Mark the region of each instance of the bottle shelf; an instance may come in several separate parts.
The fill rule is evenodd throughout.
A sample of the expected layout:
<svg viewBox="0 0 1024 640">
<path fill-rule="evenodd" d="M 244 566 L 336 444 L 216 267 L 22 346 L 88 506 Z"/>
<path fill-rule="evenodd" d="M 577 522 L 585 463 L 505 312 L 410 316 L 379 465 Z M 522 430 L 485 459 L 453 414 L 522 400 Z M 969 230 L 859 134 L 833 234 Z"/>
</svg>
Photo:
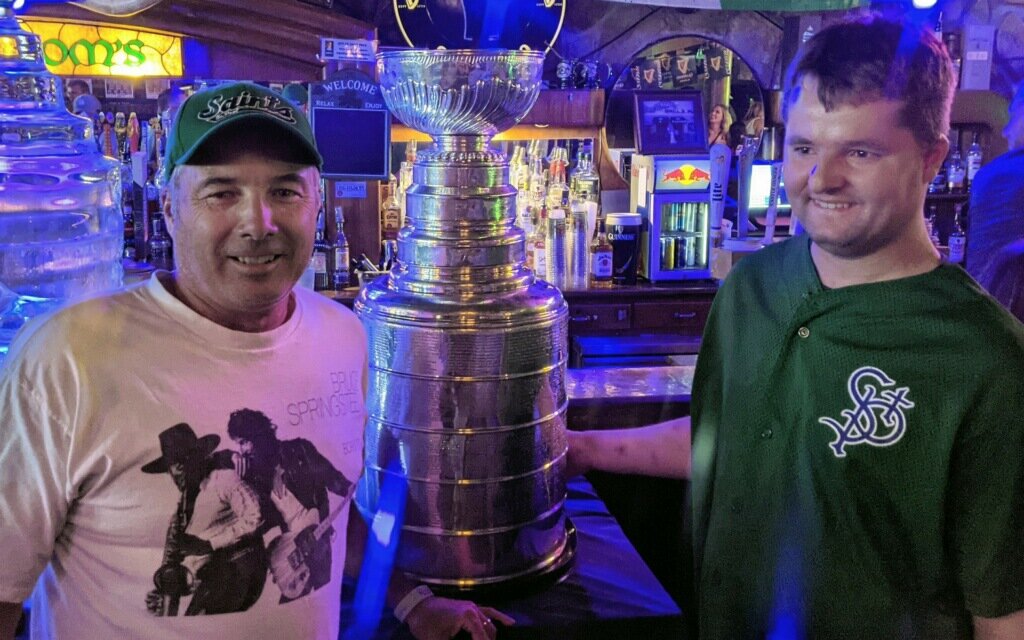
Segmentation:
<svg viewBox="0 0 1024 640">
<path fill-rule="evenodd" d="M 926 195 L 926 201 L 943 202 L 964 202 L 968 201 L 970 197 L 970 193 L 940 193 L 932 194 L 930 193 Z"/>
</svg>

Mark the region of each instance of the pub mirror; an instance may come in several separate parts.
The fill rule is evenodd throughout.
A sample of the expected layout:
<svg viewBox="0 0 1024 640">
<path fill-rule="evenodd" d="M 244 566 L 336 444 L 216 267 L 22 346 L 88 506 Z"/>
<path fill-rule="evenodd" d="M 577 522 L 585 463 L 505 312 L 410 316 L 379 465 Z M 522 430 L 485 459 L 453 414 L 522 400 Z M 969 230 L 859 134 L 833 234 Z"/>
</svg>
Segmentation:
<svg viewBox="0 0 1024 640">
<path fill-rule="evenodd" d="M 633 92 L 689 89 L 701 92 L 709 143 L 724 142 L 734 147 L 743 135 L 760 137 L 764 126 L 764 100 L 759 83 L 748 64 L 742 58 L 723 43 L 701 36 L 684 35 L 671 37 L 651 45 L 640 51 L 623 70 L 617 79 L 607 101 L 605 122 L 608 148 L 615 166 L 622 174 L 623 168 L 622 157 L 635 149 L 633 126 L 634 116 Z"/>
</svg>

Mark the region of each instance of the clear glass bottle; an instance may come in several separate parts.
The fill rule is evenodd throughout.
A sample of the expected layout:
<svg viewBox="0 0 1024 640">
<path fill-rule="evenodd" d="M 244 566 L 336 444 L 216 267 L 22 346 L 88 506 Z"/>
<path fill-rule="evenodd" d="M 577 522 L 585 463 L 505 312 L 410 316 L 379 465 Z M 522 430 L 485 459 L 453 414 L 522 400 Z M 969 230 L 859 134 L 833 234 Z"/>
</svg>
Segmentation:
<svg viewBox="0 0 1024 640">
<path fill-rule="evenodd" d="M 948 192 L 953 193 L 961 193 L 964 191 L 966 176 L 966 168 L 963 161 L 959 147 L 959 134 L 954 136 L 955 143 L 951 144 L 951 148 L 947 160 L 947 182 Z"/>
<path fill-rule="evenodd" d="M 566 163 L 556 155 L 556 160 L 551 164 L 549 169 L 550 179 L 548 186 L 546 197 L 546 203 L 550 212 L 554 208 L 562 206 L 563 202 L 567 203 L 570 199 L 570 191 L 566 176 Z"/>
<path fill-rule="evenodd" d="M 546 229 L 547 225 L 547 213 L 542 204 L 537 211 L 537 219 L 532 237 L 532 265 L 535 276 L 542 279 L 547 279 L 547 267 L 548 261 Z"/>
<path fill-rule="evenodd" d="M 967 152 L 967 161 L 966 176 L 968 187 L 973 186 L 975 177 L 983 162 L 983 151 L 979 139 L 979 132 L 975 131 L 973 135 L 973 140 Z"/>
<path fill-rule="evenodd" d="M 379 267 L 379 271 L 390 271 L 395 265 L 397 258 L 397 240 L 385 239 L 382 243 L 381 257 Z"/>
<path fill-rule="evenodd" d="M 962 264 L 964 260 L 967 237 L 963 229 L 962 212 L 962 203 L 956 203 L 954 221 L 948 240 L 948 249 L 949 247 L 948 262 L 955 264 Z"/>
<path fill-rule="evenodd" d="M 535 156 L 531 161 L 529 180 L 529 205 L 535 207 L 539 207 L 545 200 L 547 192 L 547 177 L 542 158 Z"/>
<path fill-rule="evenodd" d="M 332 245 L 331 283 L 334 290 L 342 290 L 349 286 L 350 281 L 349 252 L 349 245 L 344 230 L 344 216 L 342 206 L 335 206 L 335 239 Z"/>
<path fill-rule="evenodd" d="M 593 163 L 592 142 L 588 139 L 581 148 L 576 168 L 573 172 L 570 181 L 570 188 L 574 199 L 583 202 L 587 212 L 588 238 L 592 238 L 596 234 L 597 222 L 601 217 L 600 206 L 600 177 Z"/>
<path fill-rule="evenodd" d="M 149 262 L 155 269 L 170 271 L 174 269 L 173 251 L 171 239 L 165 231 L 163 216 L 154 216 L 152 220 L 152 233 L 147 243 Z"/>
<path fill-rule="evenodd" d="M 314 291 L 323 291 L 329 289 L 330 282 L 329 278 L 327 265 L 328 259 L 328 247 L 325 238 L 325 225 L 324 212 L 322 208 L 318 215 L 314 243 L 313 253 L 312 258 L 314 270 Z"/>
<path fill-rule="evenodd" d="M 406 212 L 406 199 L 405 195 L 407 191 L 413 184 L 413 169 L 417 153 L 417 145 L 416 141 L 411 141 L 406 144 L 405 155 L 405 159 L 400 165 L 397 187 L 390 190 L 397 200 L 397 205 L 399 212 L 399 228 L 404 224 Z"/>
</svg>

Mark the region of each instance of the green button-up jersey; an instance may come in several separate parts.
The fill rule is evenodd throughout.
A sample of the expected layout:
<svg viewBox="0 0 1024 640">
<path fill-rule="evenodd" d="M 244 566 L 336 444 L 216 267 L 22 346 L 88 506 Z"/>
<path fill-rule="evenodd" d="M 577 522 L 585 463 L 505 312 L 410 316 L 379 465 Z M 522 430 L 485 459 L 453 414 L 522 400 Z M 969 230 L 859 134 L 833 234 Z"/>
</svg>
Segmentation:
<svg viewBox="0 0 1024 640">
<path fill-rule="evenodd" d="M 740 262 L 715 296 L 695 374 L 693 404 L 693 527 L 702 640 L 774 637 L 797 638 L 970 638 L 970 615 L 993 617 L 1024 609 L 1024 328 L 957 267 L 946 264 L 919 276 L 828 290 L 820 283 L 805 235 L 762 250 Z"/>
</svg>

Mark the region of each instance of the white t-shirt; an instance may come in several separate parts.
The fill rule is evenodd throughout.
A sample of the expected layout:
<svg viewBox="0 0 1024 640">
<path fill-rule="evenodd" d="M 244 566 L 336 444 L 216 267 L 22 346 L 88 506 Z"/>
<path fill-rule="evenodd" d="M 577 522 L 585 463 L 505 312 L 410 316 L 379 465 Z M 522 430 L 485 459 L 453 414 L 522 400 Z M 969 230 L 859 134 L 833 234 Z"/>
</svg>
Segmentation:
<svg viewBox="0 0 1024 640">
<path fill-rule="evenodd" d="M 255 535 L 241 512 L 252 505 L 233 483 L 241 477 L 240 446 L 228 436 L 227 423 L 233 411 L 246 408 L 261 412 L 276 425 L 276 437 L 304 458 L 291 471 L 293 479 L 310 460 L 334 479 L 333 488 L 301 491 L 286 487 L 298 496 L 325 495 L 333 512 L 344 502 L 336 492 L 340 473 L 346 483 L 355 483 L 361 471 L 365 415 L 363 377 L 367 361 L 365 332 L 356 317 L 342 305 L 297 287 L 294 312 L 284 325 L 262 334 L 231 331 L 200 316 L 171 295 L 157 277 L 117 293 L 76 304 L 32 323 L 15 342 L 0 378 L 0 569 L 0 601 L 20 602 L 31 594 L 33 638 L 151 638 L 168 639 L 337 638 L 348 505 L 334 517 L 328 583 L 294 599 L 284 599 L 270 569 L 255 604 L 240 612 L 185 616 L 191 594 L 182 598 L 176 617 L 154 615 L 147 607 L 147 595 L 154 590 L 154 575 L 164 562 L 169 530 L 181 505 L 190 504 L 185 519 L 196 518 L 189 531 L 200 532 L 220 523 L 214 546 L 227 566 L 233 561 L 231 535 Z M 206 497 L 186 501 L 169 472 L 141 469 L 162 457 L 161 434 L 173 430 L 195 434 L 177 438 L 177 448 L 223 461 L 205 480 Z M 276 527 L 260 533 L 267 548 L 284 532 Z"/>
</svg>

